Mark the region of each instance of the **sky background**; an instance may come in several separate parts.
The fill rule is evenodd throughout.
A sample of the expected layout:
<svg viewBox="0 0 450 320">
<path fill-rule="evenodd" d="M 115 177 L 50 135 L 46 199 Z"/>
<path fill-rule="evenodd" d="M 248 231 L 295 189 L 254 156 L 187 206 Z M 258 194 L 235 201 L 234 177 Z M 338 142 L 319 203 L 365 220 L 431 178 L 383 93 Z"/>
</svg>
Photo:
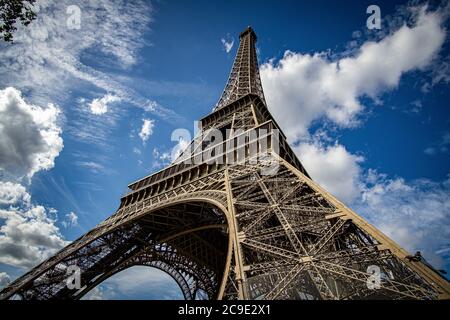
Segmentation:
<svg viewBox="0 0 450 320">
<path fill-rule="evenodd" d="M 0 286 L 5 285 L 115 212 L 128 184 L 169 164 L 177 141 L 171 141 L 171 132 L 179 127 L 194 131 L 194 122 L 210 112 L 223 90 L 239 43 L 239 33 L 251 24 L 258 36 L 257 48 L 262 80 L 268 106 L 312 178 L 412 253 L 418 250 L 437 268 L 450 271 L 450 193 L 449 158 L 450 136 L 450 65 L 448 35 L 449 5 L 447 1 L 310 1 L 57 1 L 38 1 L 37 19 L 27 28 L 19 27 L 13 44 L 0 42 Z M 91 292 L 90 299 L 162 299 L 181 298 L 181 293 L 170 277 L 157 270 L 135 267 L 114 276 Z M 381 8 L 381 29 L 368 30 L 366 9 L 373 3 Z"/>
</svg>

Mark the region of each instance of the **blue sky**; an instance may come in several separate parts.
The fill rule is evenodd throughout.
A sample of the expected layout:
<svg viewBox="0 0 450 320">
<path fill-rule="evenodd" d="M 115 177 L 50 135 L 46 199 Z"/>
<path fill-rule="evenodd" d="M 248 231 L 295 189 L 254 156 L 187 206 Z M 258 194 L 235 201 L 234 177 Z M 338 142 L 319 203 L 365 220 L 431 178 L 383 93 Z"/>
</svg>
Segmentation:
<svg viewBox="0 0 450 320">
<path fill-rule="evenodd" d="M 170 140 L 172 131 L 178 128 L 194 129 L 194 121 L 210 112 L 223 90 L 238 46 L 240 32 L 250 24 L 258 35 L 257 46 L 263 84 L 269 108 L 286 133 L 299 158 L 314 179 L 410 251 L 420 250 L 436 267 L 450 271 L 450 178 L 449 174 L 450 114 L 448 20 L 449 6 L 446 1 L 417 2 L 377 1 L 382 19 L 381 30 L 368 30 L 366 9 L 373 1 L 222 1 L 62 1 L 54 4 L 50 1 L 39 1 L 38 19 L 26 29 L 19 27 L 14 44 L 0 43 L 0 227 L 0 285 L 15 278 L 68 242 L 77 238 L 114 212 L 129 183 L 158 170 L 169 163 L 172 149 L 178 143 Z M 126 277 L 120 274 L 106 282 L 95 291 L 95 298 L 180 298 L 172 279 L 154 270 L 130 269 Z M 69 20 L 68 7 L 75 3 L 80 10 L 79 28 Z M 151 290 L 155 285 L 166 290 Z"/>
</svg>

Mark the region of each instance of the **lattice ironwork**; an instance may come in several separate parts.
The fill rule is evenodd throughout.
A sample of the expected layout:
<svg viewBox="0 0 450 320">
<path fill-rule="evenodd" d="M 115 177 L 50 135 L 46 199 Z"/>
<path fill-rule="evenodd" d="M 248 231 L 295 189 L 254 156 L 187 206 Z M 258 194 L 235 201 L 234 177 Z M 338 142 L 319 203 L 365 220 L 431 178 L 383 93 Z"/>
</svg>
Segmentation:
<svg viewBox="0 0 450 320">
<path fill-rule="evenodd" d="M 250 27 L 241 34 L 241 42 L 229 81 L 215 111 L 200 120 L 204 131 L 215 129 L 225 134 L 225 141 L 212 141 L 200 135 L 190 148 L 168 167 L 129 185 L 130 192 L 121 199 L 121 205 L 115 213 L 96 227 L 0 291 L 0 299 L 78 299 L 111 276 L 132 266 L 139 265 L 157 268 L 166 272 L 176 281 L 186 299 L 206 298 L 211 299 L 448 299 L 450 292 L 448 281 L 419 259 L 411 259 L 408 253 L 310 179 L 307 173 L 287 143 L 283 133 L 275 134 L 279 128 L 266 107 L 259 77 L 255 47 L 256 35 Z M 74 264 L 81 269 L 81 289 L 69 289 L 66 285 L 66 269 Z M 379 269 L 379 282 L 373 283 L 372 267 Z M 212 156 L 208 161 L 192 161 L 206 153 Z M 241 139 L 244 143 L 241 151 L 236 142 Z M 236 156 L 234 162 L 227 161 L 230 155 Z M 253 130 L 260 132 L 256 136 L 248 135 Z"/>
<path fill-rule="evenodd" d="M 265 102 L 263 90 L 260 78 L 255 44 L 257 39 L 256 35 L 252 28 L 250 26 L 240 34 L 240 44 L 232 68 L 229 78 L 222 94 L 218 102 L 215 107 L 215 110 L 219 109 L 231 103 L 248 94 L 254 94 L 259 96 L 261 100 Z"/>
</svg>

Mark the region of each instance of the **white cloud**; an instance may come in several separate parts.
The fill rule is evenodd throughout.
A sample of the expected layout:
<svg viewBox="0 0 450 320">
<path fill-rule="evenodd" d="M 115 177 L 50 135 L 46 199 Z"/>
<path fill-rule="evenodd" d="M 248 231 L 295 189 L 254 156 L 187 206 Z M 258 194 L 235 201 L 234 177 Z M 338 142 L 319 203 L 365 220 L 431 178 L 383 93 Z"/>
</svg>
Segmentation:
<svg viewBox="0 0 450 320">
<path fill-rule="evenodd" d="M 413 253 L 418 250 L 433 264 L 441 268 L 449 260 L 450 216 L 450 180 L 435 182 L 425 179 L 406 181 L 401 178 L 391 178 L 370 169 L 363 170 L 364 158 L 349 151 L 337 142 L 332 143 L 315 132 L 309 132 L 316 121 L 324 120 L 339 127 L 349 127 L 358 123 L 358 117 L 364 109 L 361 98 L 370 97 L 377 103 L 381 103 L 379 96 L 384 92 L 397 86 L 403 74 L 415 70 L 436 69 L 434 60 L 445 40 L 446 32 L 442 25 L 444 15 L 439 12 L 426 12 L 423 7 L 418 13 L 415 22 L 409 26 L 404 25 L 377 42 L 368 41 L 358 48 L 354 47 L 351 56 L 335 59 L 326 53 L 304 54 L 287 51 L 278 64 L 271 60 L 261 67 L 261 75 L 269 107 L 291 142 L 295 142 L 294 149 L 312 178 L 371 222 L 403 247 Z M 440 140 L 426 149 L 425 153 L 445 152 L 449 141 L 445 134 Z M 326 133 L 334 130 L 333 126 L 322 126 Z M 420 104 L 414 101 L 413 106 L 418 110 Z M 291 116 L 298 113 L 298 117 Z"/>
<path fill-rule="evenodd" d="M 13 203 L 9 206 L 0 207 L 0 219 L 4 223 L 0 228 L 0 263 L 21 267 L 28 268 L 32 267 L 50 256 L 69 243 L 64 240 L 58 228 L 55 224 L 56 220 L 56 210 L 52 209 L 46 209 L 42 206 L 29 204 L 18 199 L 17 203 Z M 24 198 L 29 199 L 28 193 Z"/>
<path fill-rule="evenodd" d="M 65 215 L 65 219 L 62 223 L 62 225 L 66 228 L 67 228 L 79 225 L 78 224 L 78 216 L 73 212 L 71 212 Z"/>
<path fill-rule="evenodd" d="M 450 249 L 448 239 L 450 239 L 450 179 L 438 183 L 427 179 L 419 179 L 408 182 L 401 178 L 391 179 L 370 169 L 364 179 L 365 186 L 361 198 L 353 204 L 357 211 L 406 249 L 413 253 L 419 250 L 433 264 L 439 267 L 443 267 L 446 253 Z"/>
<path fill-rule="evenodd" d="M 266 99 L 269 107 L 287 135 L 289 140 L 295 141 L 308 135 L 308 129 L 314 121 L 324 118 L 341 127 L 348 127 L 357 124 L 357 117 L 364 108 L 360 101 L 362 97 L 368 96 L 379 102 L 377 97 L 385 91 L 397 87 L 402 74 L 415 70 L 422 70 L 430 64 L 443 45 L 446 35 L 445 29 L 441 26 L 443 18 L 439 12 L 426 12 L 424 6 L 418 13 L 415 24 L 411 26 L 404 25 L 394 32 L 377 42 L 367 41 L 351 56 L 333 60 L 325 53 L 303 54 L 286 51 L 282 59 L 277 63 L 273 60 L 261 65 L 261 76 L 266 95 Z M 292 117 L 293 113 L 300 116 Z"/>
<path fill-rule="evenodd" d="M 87 81 L 109 92 L 116 91 L 107 89 L 115 86 L 115 82 L 105 74 L 88 66 L 84 61 L 100 56 L 103 63 L 121 68 L 127 68 L 137 62 L 137 53 L 144 44 L 143 35 L 148 29 L 152 10 L 151 4 L 145 1 L 130 1 L 118 0 L 114 1 L 98 0 L 77 1 L 67 0 L 58 1 L 42 0 L 38 1 L 39 13 L 30 27 L 18 26 L 14 45 L 3 46 L 0 54 L 2 61 L 8 62 L 0 67 L 0 74 L 9 74 L 8 79 L 3 79 L 23 89 L 38 90 L 44 96 L 52 95 L 56 93 L 63 93 L 74 82 L 69 82 L 70 77 Z M 79 29 L 71 29 L 67 27 L 67 21 L 69 17 L 66 10 L 69 5 L 78 5 L 81 10 L 81 24 Z"/>
<path fill-rule="evenodd" d="M 31 198 L 26 189 L 22 185 L 10 182 L 4 182 L 0 181 L 0 205 L 10 205 L 16 203 L 22 202 L 28 204 L 30 203 Z"/>
<path fill-rule="evenodd" d="M 229 36 L 231 35 L 227 35 L 227 39 L 223 38 L 221 38 L 221 42 L 225 51 L 228 53 L 230 52 L 234 45 L 234 39 Z"/>
<path fill-rule="evenodd" d="M 141 129 L 139 133 L 139 135 L 143 142 L 145 145 L 145 143 L 153 133 L 154 123 L 156 121 L 149 119 L 143 119 L 143 124 Z"/>
<path fill-rule="evenodd" d="M 346 150 L 344 146 L 337 143 L 328 146 L 315 140 L 314 142 L 304 142 L 293 148 L 302 163 L 311 177 L 328 191 L 344 202 L 351 203 L 360 195 L 360 178 L 361 170 L 360 165 L 363 160 L 363 157 L 352 154 Z"/>
<path fill-rule="evenodd" d="M 0 272 L 0 289 L 1 289 L 10 283 L 11 280 L 8 274 L 4 272 Z"/>
<path fill-rule="evenodd" d="M 403 247 L 411 252 L 421 251 L 425 258 L 434 265 L 442 268 L 449 259 L 450 245 L 448 241 L 450 237 L 450 179 L 440 182 L 435 182 L 428 179 L 419 179 L 407 181 L 401 178 L 390 178 L 371 169 L 364 170 L 362 166 L 364 159 L 360 156 L 351 153 L 340 144 L 328 145 L 316 141 L 308 143 L 302 143 L 294 149 L 311 177 L 327 190 L 352 208 Z"/>
<path fill-rule="evenodd" d="M 22 97 L 21 92 L 11 87 L 0 91 L 0 174 L 8 179 L 12 177 L 17 178 L 21 178 L 25 176 L 30 179 L 37 171 L 51 169 L 54 165 L 54 160 L 59 154 L 63 147 L 63 139 L 60 137 L 61 129 L 58 124 L 58 116 L 60 112 L 57 106 L 50 104 L 46 107 L 28 104 Z"/>
<path fill-rule="evenodd" d="M 121 100 L 121 98 L 117 96 L 110 94 L 106 94 L 106 95 L 99 99 L 97 98 L 92 100 L 89 106 L 92 113 L 98 115 L 106 113 L 108 110 L 108 104 L 111 103 L 116 102 Z"/>
<path fill-rule="evenodd" d="M 10 87 L 0 91 L 0 180 L 0 219 L 2 223 L 0 227 L 0 263 L 27 268 L 31 267 L 42 261 L 67 244 L 56 225 L 56 209 L 47 209 L 40 205 L 31 205 L 31 197 L 24 186 L 6 180 L 19 181 L 26 177 L 30 180 L 35 173 L 41 170 L 48 170 L 54 166 L 54 161 L 63 147 L 63 141 L 60 136 L 61 132 L 58 122 L 59 108 L 51 104 L 46 107 L 28 104 L 21 96 L 21 92 Z"/>
<path fill-rule="evenodd" d="M 39 12 L 35 21 L 28 27 L 19 26 L 14 36 L 14 46 L 0 42 L 0 82 L 0 88 L 13 86 L 26 93 L 29 100 L 35 104 L 46 105 L 50 102 L 56 102 L 68 109 L 65 113 L 70 118 L 67 124 L 66 132 L 73 135 L 82 141 L 107 147 L 111 131 L 116 128 L 118 113 L 121 115 L 128 110 L 120 106 L 100 117 L 92 117 L 92 112 L 101 112 L 105 111 L 105 104 L 94 102 L 92 111 L 90 107 L 83 108 L 69 100 L 75 94 L 87 92 L 106 92 L 129 105 L 147 110 L 165 119 L 181 119 L 174 111 L 164 107 L 133 89 L 136 85 L 131 78 L 126 75 L 129 68 L 138 62 L 140 49 L 148 44 L 145 35 L 152 19 L 152 5 L 150 1 L 138 0 L 130 2 L 125 0 L 62 0 L 58 1 L 38 0 Z M 81 22 L 80 29 L 69 29 L 66 24 L 69 17 L 66 10 L 69 5 L 77 5 L 81 10 Z"/>
</svg>

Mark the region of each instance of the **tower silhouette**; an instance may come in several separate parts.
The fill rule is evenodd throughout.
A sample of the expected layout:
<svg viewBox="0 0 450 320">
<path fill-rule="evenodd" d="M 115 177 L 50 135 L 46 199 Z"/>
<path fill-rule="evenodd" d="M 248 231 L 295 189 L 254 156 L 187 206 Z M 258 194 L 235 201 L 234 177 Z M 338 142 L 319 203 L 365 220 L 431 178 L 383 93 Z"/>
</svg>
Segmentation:
<svg viewBox="0 0 450 320">
<path fill-rule="evenodd" d="M 78 299 L 112 275 L 133 266 L 140 265 L 157 268 L 166 272 L 176 281 L 186 299 L 448 299 L 450 292 L 448 281 L 417 256 L 411 255 L 313 181 L 289 146 L 284 135 L 267 108 L 260 78 L 255 45 L 257 38 L 252 28 L 248 27 L 240 35 L 240 45 L 225 89 L 213 111 L 202 119 L 200 132 L 178 158 L 166 168 L 130 184 L 129 193 L 122 197 L 117 211 L 90 231 L 0 291 L 0 299 Z M 67 287 L 67 269 L 71 266 L 79 267 L 81 288 Z"/>
</svg>

